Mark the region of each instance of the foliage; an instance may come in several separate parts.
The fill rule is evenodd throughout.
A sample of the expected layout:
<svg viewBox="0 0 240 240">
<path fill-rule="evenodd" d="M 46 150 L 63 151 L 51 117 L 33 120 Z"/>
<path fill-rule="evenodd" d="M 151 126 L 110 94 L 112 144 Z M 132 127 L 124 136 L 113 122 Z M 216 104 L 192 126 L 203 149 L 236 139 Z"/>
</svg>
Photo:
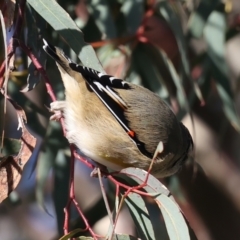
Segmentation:
<svg viewBox="0 0 240 240">
<path fill-rule="evenodd" d="M 36 200 L 49 212 L 45 205 L 45 189 L 49 180 L 49 174 L 53 169 L 53 189 L 51 193 L 56 213 L 59 237 L 66 239 L 77 235 L 81 239 L 95 239 L 99 238 L 92 229 L 92 224 L 87 222 L 88 216 L 80 207 L 74 193 L 74 157 L 83 162 L 89 167 L 94 167 L 91 163 L 79 156 L 74 147 L 68 144 L 63 135 L 64 126 L 60 127 L 58 123 L 48 121 L 50 115 L 45 106 L 49 106 L 50 101 L 64 98 L 63 89 L 59 74 L 54 63 L 47 58 L 42 48 L 42 38 L 46 38 L 53 44 L 60 47 L 75 60 L 80 61 L 87 66 L 144 86 L 155 92 L 169 103 L 179 119 L 192 112 L 195 105 L 206 105 L 210 96 L 217 93 L 221 103 L 221 108 L 226 118 L 236 131 L 240 130 L 239 118 L 235 108 L 234 97 L 229 77 L 229 71 L 225 56 L 226 41 L 237 35 L 237 20 L 229 25 L 226 18 L 231 8 L 230 3 L 216 0 L 209 2 L 204 0 L 198 1 L 177 1 L 145 0 L 133 1 L 109 0 L 83 1 L 26 0 L 2 2 L 2 33 L 1 44 L 5 47 L 1 54 L 0 83 L 3 110 L 1 110 L 0 128 L 2 133 L 3 150 L 0 154 L 1 180 L 1 188 L 0 201 L 4 200 L 19 183 L 22 169 L 33 154 L 33 172 L 36 166 Z M 110 218 L 112 205 L 115 205 L 114 216 L 108 235 L 109 239 L 136 239 L 129 235 L 123 234 L 116 236 L 114 231 L 123 203 L 127 205 L 136 226 L 137 236 L 143 239 L 161 239 L 167 236 L 171 239 L 195 239 L 194 234 L 188 226 L 176 202 L 165 186 L 151 176 L 147 177 L 144 171 L 136 169 L 125 169 L 117 177 L 107 176 L 108 181 L 115 186 L 115 196 L 102 185 L 103 197 Z M 70 217 L 71 205 L 75 206 L 78 214 L 85 223 L 75 226 Z M 35 150 L 36 146 L 36 136 L 40 142 L 40 148 Z M 17 130 L 16 123 L 22 128 L 22 134 Z M 177 197 L 182 198 L 178 187 Z M 85 233 L 93 238 L 82 237 Z M 194 40 L 201 46 L 195 47 Z M 7 29 L 8 37 L 4 36 Z M 175 178 L 168 180 L 173 183 Z M 11 104 L 13 110 L 9 110 Z M 160 221 L 160 215 L 164 221 Z M 28 123 L 26 128 L 26 118 Z"/>
</svg>

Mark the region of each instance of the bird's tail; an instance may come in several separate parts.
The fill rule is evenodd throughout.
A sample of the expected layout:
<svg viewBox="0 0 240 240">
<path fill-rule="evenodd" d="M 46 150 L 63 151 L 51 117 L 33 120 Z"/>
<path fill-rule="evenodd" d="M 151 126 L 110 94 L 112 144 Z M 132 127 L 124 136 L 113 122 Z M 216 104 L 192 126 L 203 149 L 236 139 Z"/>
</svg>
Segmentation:
<svg viewBox="0 0 240 240">
<path fill-rule="evenodd" d="M 66 65 L 69 65 L 69 63 L 73 63 L 71 59 L 67 56 L 65 54 L 61 49 L 54 46 L 49 43 L 44 39 L 43 40 L 44 44 L 43 47 L 44 51 L 51 57 L 59 64 L 60 64 L 64 69 Z"/>
</svg>

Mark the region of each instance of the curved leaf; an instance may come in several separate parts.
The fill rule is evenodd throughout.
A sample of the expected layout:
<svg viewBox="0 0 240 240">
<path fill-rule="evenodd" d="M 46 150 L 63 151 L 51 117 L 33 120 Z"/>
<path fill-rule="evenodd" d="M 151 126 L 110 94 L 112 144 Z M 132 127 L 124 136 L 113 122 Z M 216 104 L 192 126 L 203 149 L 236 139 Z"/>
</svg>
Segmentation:
<svg viewBox="0 0 240 240">
<path fill-rule="evenodd" d="M 187 54 L 187 46 L 186 39 L 184 35 L 182 27 L 176 12 L 173 9 L 171 5 L 168 1 L 162 1 L 158 3 L 157 7 L 159 12 L 164 18 L 167 21 L 173 32 L 177 42 L 181 57 L 182 64 L 183 66 L 184 72 L 188 77 L 190 73 L 190 68 L 188 59 Z"/>
<path fill-rule="evenodd" d="M 96 56 L 94 51 L 92 47 L 84 42 L 83 34 L 76 25 L 74 21 L 70 18 L 69 14 L 54 0 L 27 0 L 28 2 L 35 10 L 39 14 L 64 38 L 66 42 L 74 51 L 79 57 L 83 64 L 87 66 L 95 69 L 99 71 L 104 72 L 99 61 Z"/>
<path fill-rule="evenodd" d="M 88 1 L 88 6 L 89 12 L 93 15 L 95 22 L 99 29 L 102 34 L 103 38 L 103 39 L 107 39 L 116 38 L 116 31 L 114 23 L 109 6 L 108 1 L 104 0 L 90 0 L 92 1 Z"/>
<path fill-rule="evenodd" d="M 188 30 L 191 34 L 192 36 L 196 38 L 200 38 L 202 36 L 205 25 L 209 16 L 216 7 L 221 1 L 217 0 L 213 0 L 211 1 L 207 0 L 203 0 L 201 1 L 200 1 L 199 5 L 195 11 L 191 13 L 190 18 L 188 24 Z"/>
<path fill-rule="evenodd" d="M 212 69 L 211 67 L 212 73 L 216 81 L 216 84 L 219 95 L 223 103 L 223 109 L 227 117 L 233 126 L 236 130 L 240 131 L 240 121 L 235 108 L 232 90 L 228 78 L 228 68 L 225 59 L 225 34 L 227 27 L 226 19 L 224 14 L 220 12 L 214 11 L 211 15 L 208 20 L 208 22 L 205 28 L 204 36 L 208 45 L 208 49 L 207 54 L 211 61 Z"/>
<path fill-rule="evenodd" d="M 131 0 L 124 0 L 123 3 L 121 7 L 121 12 L 123 13 L 126 24 L 126 32 L 129 34 L 135 34 L 135 33 L 140 25 L 140 24 L 142 20 L 144 8 L 144 1 L 142 0 L 133 1 Z"/>
<path fill-rule="evenodd" d="M 45 54 L 42 48 L 42 44 L 41 37 L 46 30 L 46 23 L 38 14 L 37 15 L 35 10 L 33 10 L 27 3 L 26 8 L 26 23 L 27 31 L 26 42 L 27 44 L 31 49 L 34 54 L 43 67 L 45 59 Z M 39 82 L 41 80 L 41 76 L 40 72 L 36 70 L 36 68 L 32 62 L 29 64 L 28 71 L 29 73 L 27 79 L 27 84 L 25 88 L 20 91 L 22 92 L 26 92 L 30 91 L 35 88 L 35 87 Z"/>
<path fill-rule="evenodd" d="M 65 218 L 65 214 L 63 210 L 66 207 L 69 195 L 69 186 L 70 172 L 70 168 L 71 160 L 67 150 L 59 150 L 56 157 L 54 165 L 54 186 L 53 193 L 52 193 L 57 220 L 58 232 L 60 235 L 63 234 L 63 227 Z M 67 140 L 65 140 L 66 144 L 67 146 Z"/>
<path fill-rule="evenodd" d="M 131 215 L 135 224 L 137 231 L 138 234 L 141 239 L 155 239 L 154 229 L 149 216 L 149 213 L 145 205 L 145 203 L 143 199 L 140 195 L 135 193 L 131 193 L 126 197 L 125 201 L 129 209 Z"/>
<path fill-rule="evenodd" d="M 173 240 L 190 240 L 190 237 L 187 225 L 183 217 L 180 209 L 177 204 L 165 195 L 163 194 L 156 196 L 155 199 L 162 213 L 170 239 Z"/>
<path fill-rule="evenodd" d="M 141 44 L 139 44 L 139 45 L 134 51 L 132 58 L 136 69 L 141 76 L 142 78 L 142 85 L 146 87 L 158 94 L 161 98 L 166 99 L 167 99 L 169 95 L 166 87 L 164 83 L 164 80 L 161 74 L 156 62 L 149 53 L 149 49 L 146 48 L 148 47 Z"/>
<path fill-rule="evenodd" d="M 178 102 L 182 110 L 186 110 L 186 112 L 190 112 L 190 108 L 183 85 L 179 76 L 170 59 L 169 59 L 164 51 L 160 50 L 159 52 L 161 57 L 162 57 L 163 61 L 166 66 L 167 70 L 168 70 L 175 85 L 177 90 L 177 96 Z"/>
<path fill-rule="evenodd" d="M 78 228 L 61 237 L 59 240 L 67 240 L 75 236 L 76 234 L 85 231 L 82 229 Z M 75 239 L 87 240 L 91 240 L 94 238 L 90 237 L 88 237 L 82 236 Z"/>
<path fill-rule="evenodd" d="M 173 240 L 177 239 L 178 240 L 186 240 L 190 239 L 188 228 L 184 218 L 178 205 L 169 191 L 162 183 L 151 175 L 150 174 L 147 183 L 143 188 L 144 190 L 154 196 L 154 198 L 162 213 L 170 239 Z M 146 177 L 146 171 L 140 169 L 134 168 L 126 168 L 119 173 L 124 173 L 132 179 L 139 184 L 145 181 Z M 145 212 L 146 210 L 142 206 L 141 211 Z"/>
</svg>

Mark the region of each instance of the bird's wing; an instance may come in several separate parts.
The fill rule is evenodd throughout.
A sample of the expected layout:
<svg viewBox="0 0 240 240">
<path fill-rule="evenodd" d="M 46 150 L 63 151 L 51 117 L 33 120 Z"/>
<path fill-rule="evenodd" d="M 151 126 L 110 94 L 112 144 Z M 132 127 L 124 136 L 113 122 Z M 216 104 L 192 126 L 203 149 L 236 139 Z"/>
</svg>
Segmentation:
<svg viewBox="0 0 240 240">
<path fill-rule="evenodd" d="M 64 68 L 65 67 L 69 68 L 74 71 L 80 73 L 84 78 L 86 82 L 92 90 L 116 119 L 129 136 L 137 146 L 140 151 L 145 155 L 149 157 L 152 157 L 150 153 L 146 150 L 143 142 L 139 141 L 137 137 L 135 132 L 130 128 L 127 120 L 123 112 L 129 107 L 127 105 L 114 89 L 123 89 L 131 91 L 131 87 L 128 83 L 121 79 L 113 77 L 114 76 L 104 74 L 93 69 L 74 63 L 63 51 L 59 51 L 59 49 L 51 45 L 44 39 L 44 44 L 43 49 Z M 71 72 L 68 68 L 67 72 Z"/>
<path fill-rule="evenodd" d="M 81 73 L 85 79 L 89 86 L 94 92 L 106 107 L 112 114 L 122 127 L 137 146 L 140 151 L 145 155 L 151 158 L 152 156 L 145 148 L 144 143 L 138 139 L 134 130 L 130 129 L 128 122 L 123 112 L 129 107 L 127 105 L 114 89 L 124 89 L 127 91 L 131 91 L 131 88 L 129 84 L 121 79 L 116 78 L 110 75 L 106 75 L 90 68 L 84 66 L 78 65 L 75 63 L 70 63 L 69 65 L 73 70 Z"/>
</svg>

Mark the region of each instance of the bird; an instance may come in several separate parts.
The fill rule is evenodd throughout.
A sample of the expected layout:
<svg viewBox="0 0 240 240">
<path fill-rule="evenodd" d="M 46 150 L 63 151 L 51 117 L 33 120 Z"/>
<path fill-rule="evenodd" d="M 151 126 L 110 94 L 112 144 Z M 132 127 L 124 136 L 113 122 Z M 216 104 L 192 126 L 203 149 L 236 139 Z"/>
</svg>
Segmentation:
<svg viewBox="0 0 240 240">
<path fill-rule="evenodd" d="M 52 45 L 43 39 L 43 48 L 47 54 L 55 60 L 61 76 L 65 90 L 65 101 L 56 101 L 51 103 L 50 107 L 53 112 L 62 111 L 66 129 L 66 137 L 70 143 L 74 144 L 80 151 L 83 155 L 113 171 L 119 171 L 125 168 L 130 167 L 139 168 L 147 171 L 152 162 L 151 174 L 157 178 L 167 177 L 176 173 L 187 159 L 193 148 L 193 141 L 191 135 L 188 130 L 177 118 L 167 103 L 156 94 L 146 88 L 100 72 L 73 61 L 59 48 Z"/>
</svg>

